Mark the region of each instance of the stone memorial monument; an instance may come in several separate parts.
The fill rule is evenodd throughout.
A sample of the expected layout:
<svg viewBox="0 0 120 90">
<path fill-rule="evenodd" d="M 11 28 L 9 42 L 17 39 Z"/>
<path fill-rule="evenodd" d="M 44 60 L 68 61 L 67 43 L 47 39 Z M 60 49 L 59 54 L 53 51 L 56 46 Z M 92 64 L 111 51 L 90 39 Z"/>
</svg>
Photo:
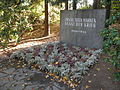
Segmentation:
<svg viewBox="0 0 120 90">
<path fill-rule="evenodd" d="M 60 26 L 60 41 L 68 44 L 75 45 L 85 48 L 95 48 L 99 49 L 102 48 L 102 39 L 99 34 L 100 31 L 104 28 L 105 24 L 106 10 L 104 9 L 88 9 L 84 10 L 65 10 L 61 11 Z"/>
</svg>

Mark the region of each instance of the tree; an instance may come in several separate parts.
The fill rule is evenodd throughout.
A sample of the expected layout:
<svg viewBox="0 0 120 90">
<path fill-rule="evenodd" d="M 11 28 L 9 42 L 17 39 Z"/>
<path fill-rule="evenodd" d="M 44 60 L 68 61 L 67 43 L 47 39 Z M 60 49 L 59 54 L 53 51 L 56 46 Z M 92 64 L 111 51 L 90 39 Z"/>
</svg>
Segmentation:
<svg viewBox="0 0 120 90">
<path fill-rule="evenodd" d="M 107 11 L 106 12 L 106 19 L 109 19 L 110 15 L 111 5 L 111 1 L 113 0 L 102 0 L 102 2 L 104 2 L 105 7 Z M 93 9 L 99 9 L 100 7 L 101 0 L 94 0 L 93 7 Z"/>
<path fill-rule="evenodd" d="M 45 0 L 45 27 L 44 36 L 47 36 L 49 33 L 49 26 L 48 21 L 49 23 L 48 18 L 48 0 Z"/>
<path fill-rule="evenodd" d="M 73 0 L 73 10 L 76 10 L 77 0 Z"/>
<path fill-rule="evenodd" d="M 109 19 L 110 15 L 111 5 L 111 1 L 113 0 L 106 0 L 106 6 L 105 7 L 107 11 L 106 12 L 106 19 Z"/>
<path fill-rule="evenodd" d="M 88 5 L 88 0 L 84 0 L 84 3 L 87 8 Z"/>
<path fill-rule="evenodd" d="M 93 9 L 99 9 L 100 7 L 100 1 L 102 0 L 94 0 L 93 5 Z"/>
<path fill-rule="evenodd" d="M 49 34 L 49 25 L 48 21 L 49 23 L 48 14 L 48 4 L 50 1 L 53 5 L 57 5 L 55 4 L 60 5 L 58 4 L 63 2 L 64 1 L 63 0 L 56 1 L 46 0 L 45 1 L 45 27 L 44 36 L 48 36 Z M 64 3 L 65 1 L 65 9 L 68 10 L 68 0 L 65 0 Z"/>
<path fill-rule="evenodd" d="M 65 0 L 65 10 L 68 10 L 68 0 Z"/>
<path fill-rule="evenodd" d="M 30 22 L 31 22 L 30 17 L 29 19 L 30 12 L 29 14 L 30 10 L 29 9 L 30 3 L 29 1 L 13 0 L 0 0 L 0 49 L 2 45 L 3 48 L 7 47 L 7 46 L 11 40 L 14 40 L 12 39 L 16 40 L 16 44 L 17 43 L 20 41 L 21 37 L 23 34 L 25 32 L 32 29 Z"/>
</svg>

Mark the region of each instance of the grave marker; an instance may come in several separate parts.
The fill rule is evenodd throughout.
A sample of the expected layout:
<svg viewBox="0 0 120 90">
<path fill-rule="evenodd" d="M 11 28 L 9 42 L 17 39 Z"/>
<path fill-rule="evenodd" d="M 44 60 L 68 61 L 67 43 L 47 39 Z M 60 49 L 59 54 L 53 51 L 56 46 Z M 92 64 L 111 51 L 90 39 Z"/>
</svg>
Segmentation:
<svg viewBox="0 0 120 90">
<path fill-rule="evenodd" d="M 104 9 L 88 9 L 86 10 L 65 10 L 61 11 L 60 32 L 60 41 L 66 43 L 74 45 L 80 46 L 84 48 L 88 47 L 89 48 L 98 48 L 96 49 L 102 48 L 102 39 L 99 34 L 99 32 L 103 29 L 105 24 L 106 10 Z"/>
</svg>

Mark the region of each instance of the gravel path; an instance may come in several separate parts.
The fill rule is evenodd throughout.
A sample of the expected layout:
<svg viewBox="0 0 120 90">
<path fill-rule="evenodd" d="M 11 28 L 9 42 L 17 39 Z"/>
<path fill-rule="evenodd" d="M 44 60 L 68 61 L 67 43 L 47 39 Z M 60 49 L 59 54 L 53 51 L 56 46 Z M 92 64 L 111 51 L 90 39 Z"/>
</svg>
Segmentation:
<svg viewBox="0 0 120 90">
<path fill-rule="evenodd" d="M 64 85 L 59 83 L 52 80 L 51 80 L 50 76 L 49 78 L 46 78 L 46 74 L 43 73 L 39 71 L 39 72 L 35 70 L 31 70 L 27 68 L 21 68 L 17 69 L 13 68 L 9 68 L 9 69 L 4 70 L 0 72 L 0 90 L 68 90 L 67 86 Z"/>
</svg>

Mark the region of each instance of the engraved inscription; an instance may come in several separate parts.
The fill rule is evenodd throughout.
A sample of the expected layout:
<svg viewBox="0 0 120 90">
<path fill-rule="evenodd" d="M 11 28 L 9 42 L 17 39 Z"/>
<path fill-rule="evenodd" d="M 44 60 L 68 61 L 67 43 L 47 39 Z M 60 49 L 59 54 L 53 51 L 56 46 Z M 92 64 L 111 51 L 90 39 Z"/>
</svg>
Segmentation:
<svg viewBox="0 0 120 90">
<path fill-rule="evenodd" d="M 77 32 L 75 33 L 79 32 L 85 34 L 88 32 L 81 30 L 71 30 L 71 32 Z"/>
<path fill-rule="evenodd" d="M 87 28 L 96 28 L 96 19 L 94 18 L 67 18 L 63 19 L 65 20 L 65 26 L 77 26 Z"/>
</svg>

